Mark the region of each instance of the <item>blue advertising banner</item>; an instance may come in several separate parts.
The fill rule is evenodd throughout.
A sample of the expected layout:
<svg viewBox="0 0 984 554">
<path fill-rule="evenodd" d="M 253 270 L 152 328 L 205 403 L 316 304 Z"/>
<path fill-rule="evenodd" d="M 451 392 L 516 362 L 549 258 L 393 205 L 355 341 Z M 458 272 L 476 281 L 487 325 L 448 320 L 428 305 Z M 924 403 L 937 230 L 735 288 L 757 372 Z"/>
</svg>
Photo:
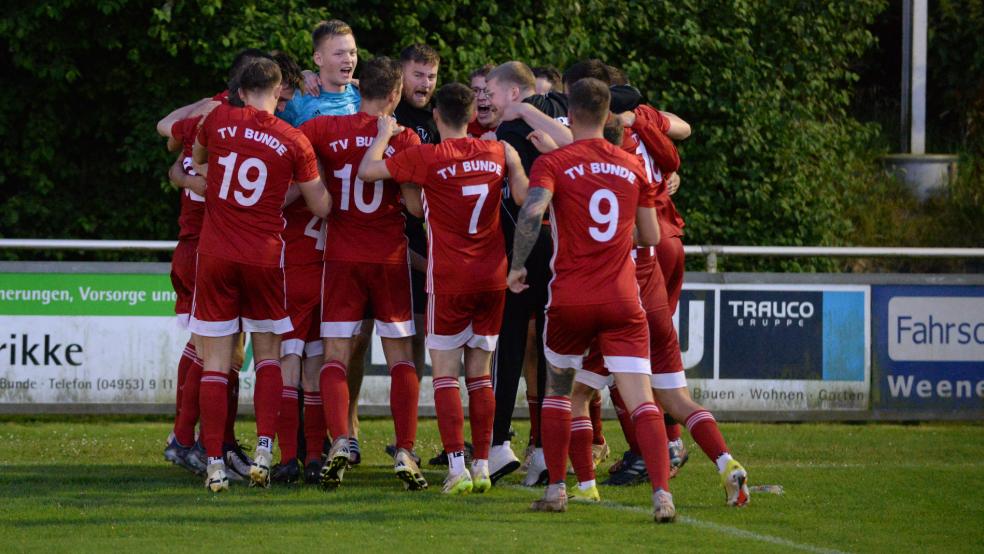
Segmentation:
<svg viewBox="0 0 984 554">
<path fill-rule="evenodd" d="M 873 303 L 875 364 L 873 371 L 873 407 L 877 409 L 893 409 L 977 413 L 984 412 L 984 286 L 872 286 Z"/>
<path fill-rule="evenodd" d="M 686 284 L 674 320 L 680 336 L 682 355 L 691 392 L 695 399 L 712 409 L 761 411 L 862 410 L 869 408 L 870 374 L 870 288 L 866 286 L 831 285 L 724 285 Z"/>
</svg>

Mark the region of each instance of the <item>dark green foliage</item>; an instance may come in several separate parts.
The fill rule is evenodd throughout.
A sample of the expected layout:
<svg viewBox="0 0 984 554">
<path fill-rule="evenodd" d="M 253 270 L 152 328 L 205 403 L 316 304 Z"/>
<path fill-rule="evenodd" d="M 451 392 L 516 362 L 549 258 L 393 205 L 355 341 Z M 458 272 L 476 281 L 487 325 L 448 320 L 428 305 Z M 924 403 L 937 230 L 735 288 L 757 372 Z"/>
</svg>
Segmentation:
<svg viewBox="0 0 984 554">
<path fill-rule="evenodd" d="M 227 66 L 237 50 L 248 47 L 288 50 L 310 67 L 310 29 L 318 20 L 339 17 L 353 25 L 363 56 L 398 53 L 405 44 L 425 40 L 442 54 L 441 82 L 463 78 L 480 64 L 516 59 L 563 68 L 579 58 L 596 57 L 623 68 L 654 105 L 677 113 L 693 123 L 695 134 L 681 146 L 683 184 L 675 200 L 687 220 L 687 243 L 807 245 L 855 244 L 856 240 L 845 207 L 859 200 L 845 197 L 845 183 L 875 171 L 869 147 L 878 130 L 847 115 L 855 76 L 851 68 L 874 40 L 866 28 L 885 7 L 884 0 L 825 3 L 741 0 L 592 2 L 544 1 L 532 12 L 529 4 L 483 0 L 465 2 L 346 0 L 322 6 L 297 0 L 280 0 L 260 3 L 218 0 L 147 2 L 65 0 L 22 4 L 8 8 L 0 25 L 0 45 L 11 54 L 0 60 L 9 98 L 0 107 L 0 235 L 11 237 L 58 237 L 164 239 L 176 236 L 177 195 L 166 182 L 166 169 L 171 159 L 154 129 L 155 122 L 174 107 L 222 90 Z M 816 262 L 734 261 L 729 267 L 824 268 Z"/>
</svg>

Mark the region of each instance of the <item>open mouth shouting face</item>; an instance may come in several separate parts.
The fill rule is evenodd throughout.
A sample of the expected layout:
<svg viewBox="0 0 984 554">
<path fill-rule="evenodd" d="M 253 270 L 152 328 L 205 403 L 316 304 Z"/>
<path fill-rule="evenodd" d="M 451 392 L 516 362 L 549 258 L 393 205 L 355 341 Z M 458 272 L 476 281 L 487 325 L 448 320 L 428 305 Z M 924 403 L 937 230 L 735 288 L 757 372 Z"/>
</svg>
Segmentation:
<svg viewBox="0 0 984 554">
<path fill-rule="evenodd" d="M 439 63 L 426 64 L 411 60 L 403 64 L 403 98 L 413 106 L 417 108 L 423 108 L 429 103 L 436 87 Z"/>
<path fill-rule="evenodd" d="M 319 73 L 324 87 L 331 92 L 337 92 L 351 82 L 358 60 L 356 43 L 353 35 L 349 34 L 335 35 L 323 40 L 319 47 L 314 53 L 314 62 L 319 68 Z"/>
<path fill-rule="evenodd" d="M 486 80 L 484 76 L 478 75 L 471 79 L 471 88 L 475 94 L 476 108 L 476 119 L 481 126 L 487 128 L 493 128 L 498 121 L 497 112 L 492 105 L 487 95 Z"/>
</svg>

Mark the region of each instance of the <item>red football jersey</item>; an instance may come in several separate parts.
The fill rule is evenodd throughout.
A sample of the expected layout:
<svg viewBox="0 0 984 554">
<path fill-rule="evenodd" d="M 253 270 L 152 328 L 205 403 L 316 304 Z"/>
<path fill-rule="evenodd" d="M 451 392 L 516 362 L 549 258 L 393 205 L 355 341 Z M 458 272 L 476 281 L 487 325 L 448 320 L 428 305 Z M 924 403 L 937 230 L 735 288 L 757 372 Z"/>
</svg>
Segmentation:
<svg viewBox="0 0 984 554">
<path fill-rule="evenodd" d="M 444 139 L 439 145 L 422 145 L 397 154 L 386 160 L 386 166 L 395 180 L 402 183 L 414 183 L 422 186 L 428 237 L 428 259 L 426 290 L 431 293 L 454 294 L 500 290 L 505 289 L 506 261 L 504 242 L 499 219 L 502 183 L 505 171 L 505 149 L 502 143 L 469 138 Z"/>
<path fill-rule="evenodd" d="M 208 168 L 205 217 L 199 245 L 200 252 L 225 259 L 263 266 L 283 266 L 283 244 L 281 234 L 284 230 L 283 205 L 291 182 L 307 182 L 318 179 L 317 161 L 310 143 L 303 134 L 275 116 L 248 106 L 243 109 L 221 104 L 206 117 L 197 140 L 208 149 Z"/>
<path fill-rule="evenodd" d="M 636 152 L 643 157 L 647 171 L 658 186 L 657 205 L 661 231 L 664 236 L 682 236 L 684 223 L 663 183 L 664 176 L 679 169 L 680 161 L 677 149 L 666 133 L 669 129 L 670 121 L 658 111 L 647 105 L 640 105 L 635 111 L 637 117 L 632 129 L 639 143 Z"/>
<path fill-rule="evenodd" d="M 637 206 L 655 207 L 655 188 L 649 180 L 638 158 L 621 150 L 603 138 L 578 141 L 537 158 L 531 170 L 530 188 L 541 187 L 553 192 L 550 215 L 554 244 L 552 264 L 554 275 L 550 285 L 550 306 L 598 304 L 637 299 L 639 294 L 631 254 Z"/>
<path fill-rule="evenodd" d="M 495 128 L 487 128 L 483 126 L 479 123 L 477 119 L 475 119 L 468 123 L 466 132 L 470 137 L 477 138 L 481 138 L 482 135 L 488 132 L 495 132 Z"/>
<path fill-rule="evenodd" d="M 306 122 L 299 128 L 310 140 L 323 167 L 327 187 L 333 198 L 333 207 L 328 219 L 327 238 L 324 260 L 378 263 L 407 263 L 407 243 L 399 184 L 392 180 L 364 183 L 356 176 L 363 157 L 377 133 L 377 117 L 364 113 L 342 116 L 320 116 Z M 389 157 L 412 146 L 420 145 L 420 139 L 411 129 L 405 129 L 402 133 L 391 139 L 383 157 Z"/>
<path fill-rule="evenodd" d="M 205 208 L 204 203 L 204 197 L 188 189 L 182 189 L 181 194 L 181 204 L 179 218 L 179 240 L 197 240 L 201 231 Z M 182 143 L 183 168 L 187 175 L 198 175 L 192 168 L 191 155 L 201 116 L 176 121 L 171 127 L 171 136 Z"/>
<path fill-rule="evenodd" d="M 292 266 L 321 263 L 324 257 L 325 243 L 325 221 L 311 212 L 307 207 L 303 197 L 299 197 L 284 209 L 285 228 L 282 234 L 285 245 L 285 266 Z"/>
<path fill-rule="evenodd" d="M 210 100 L 222 102 L 224 104 L 228 104 L 229 100 L 229 93 L 228 89 L 215 94 Z"/>
</svg>

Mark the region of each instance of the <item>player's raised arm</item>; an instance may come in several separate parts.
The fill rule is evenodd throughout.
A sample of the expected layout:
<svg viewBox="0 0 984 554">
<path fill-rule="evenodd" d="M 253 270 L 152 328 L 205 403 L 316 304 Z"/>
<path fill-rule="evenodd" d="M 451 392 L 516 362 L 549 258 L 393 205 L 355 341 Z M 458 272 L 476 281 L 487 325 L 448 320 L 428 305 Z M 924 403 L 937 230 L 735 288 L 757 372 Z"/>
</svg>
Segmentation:
<svg viewBox="0 0 984 554">
<path fill-rule="evenodd" d="M 517 205 L 522 206 L 527 196 L 529 185 L 529 180 L 523 167 L 521 159 L 517 151 L 509 143 L 503 143 L 505 149 L 505 153 L 507 172 L 507 177 L 511 196 Z"/>
<path fill-rule="evenodd" d="M 673 113 L 664 111 L 660 111 L 660 113 L 669 120 L 670 124 L 669 128 L 666 132 L 667 136 L 675 140 L 683 140 L 688 138 L 691 134 L 692 130 L 689 123 Z"/>
<path fill-rule="evenodd" d="M 547 115 L 531 104 L 521 102 L 512 104 L 507 108 L 502 116 L 503 121 L 520 118 L 535 130 L 543 131 L 559 146 L 565 146 L 573 141 L 573 137 L 569 128 L 556 119 Z"/>
<path fill-rule="evenodd" d="M 157 131 L 161 136 L 171 138 L 171 127 L 178 121 L 191 117 L 195 117 L 199 115 L 206 115 L 220 103 L 209 98 L 204 98 L 196 102 L 176 109 L 159 121 L 157 125 Z"/>
<path fill-rule="evenodd" d="M 530 189 L 521 210 L 516 225 L 513 246 L 513 254 L 511 266 L 507 278 L 507 286 L 515 293 L 519 293 L 528 288 L 525 281 L 527 271 L 525 264 L 538 238 L 543 218 L 553 194 L 550 190 L 540 187 Z"/>
<path fill-rule="evenodd" d="M 371 182 L 391 178 L 391 175 L 383 160 L 383 156 L 391 138 L 403 131 L 403 127 L 399 126 L 394 118 L 390 116 L 379 116 L 377 126 L 377 135 L 369 149 L 365 153 L 358 170 L 358 178 L 365 182 Z"/>
</svg>

